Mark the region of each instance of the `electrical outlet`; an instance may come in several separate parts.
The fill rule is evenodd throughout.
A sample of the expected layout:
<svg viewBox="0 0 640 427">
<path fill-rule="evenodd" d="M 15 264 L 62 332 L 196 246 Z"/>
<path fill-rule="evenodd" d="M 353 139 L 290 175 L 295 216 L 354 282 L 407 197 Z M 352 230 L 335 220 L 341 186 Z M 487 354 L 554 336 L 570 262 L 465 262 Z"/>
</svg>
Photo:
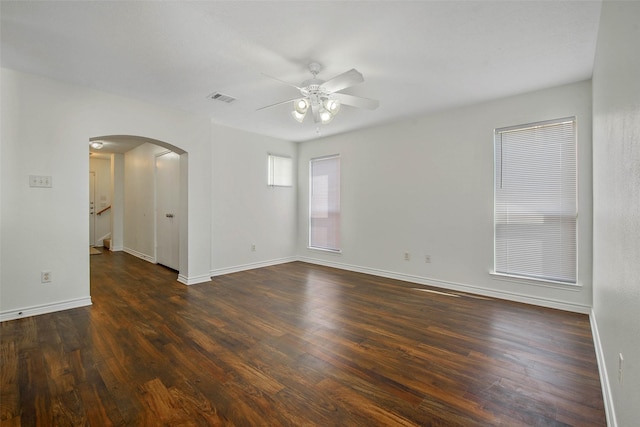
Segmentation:
<svg viewBox="0 0 640 427">
<path fill-rule="evenodd" d="M 50 271 L 42 271 L 41 274 L 41 283 L 48 283 L 52 281 L 52 272 Z"/>
<path fill-rule="evenodd" d="M 425 263 L 431 263 L 431 256 L 429 255 L 425 255 Z"/>
<path fill-rule="evenodd" d="M 619 353 L 619 362 L 618 377 L 618 381 L 621 385 L 623 382 L 623 373 L 624 359 L 622 353 Z"/>
<path fill-rule="evenodd" d="M 404 252 L 404 260 L 406 261 L 410 261 L 410 253 L 408 252 Z"/>
</svg>

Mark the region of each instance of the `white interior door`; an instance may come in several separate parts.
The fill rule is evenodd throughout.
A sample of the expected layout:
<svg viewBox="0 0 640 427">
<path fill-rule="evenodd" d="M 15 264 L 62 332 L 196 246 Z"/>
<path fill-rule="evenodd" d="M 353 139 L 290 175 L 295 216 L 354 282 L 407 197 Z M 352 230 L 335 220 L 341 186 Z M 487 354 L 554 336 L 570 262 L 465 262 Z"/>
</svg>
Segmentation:
<svg viewBox="0 0 640 427">
<path fill-rule="evenodd" d="M 89 239 L 89 246 L 95 246 L 95 172 L 90 172 L 89 179 L 90 180 L 89 187 L 90 191 L 89 200 L 89 216 L 90 214 L 89 223 L 89 232 L 90 230 Z"/>
<path fill-rule="evenodd" d="M 179 207 L 180 155 L 172 152 L 168 152 L 157 156 L 155 165 L 156 173 L 156 262 L 176 270 L 179 270 L 179 223 L 180 219 L 178 215 Z"/>
</svg>

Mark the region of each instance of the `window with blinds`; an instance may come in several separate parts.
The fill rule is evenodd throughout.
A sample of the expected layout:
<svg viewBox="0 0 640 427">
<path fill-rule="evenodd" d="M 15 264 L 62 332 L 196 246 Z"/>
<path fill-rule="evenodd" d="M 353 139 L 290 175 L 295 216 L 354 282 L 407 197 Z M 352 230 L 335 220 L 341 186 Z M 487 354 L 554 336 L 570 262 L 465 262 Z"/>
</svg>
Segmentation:
<svg viewBox="0 0 640 427">
<path fill-rule="evenodd" d="M 278 186 L 291 187 L 293 182 L 293 170 L 292 159 L 289 157 L 270 154 L 268 156 L 268 186 Z"/>
<path fill-rule="evenodd" d="M 495 130 L 494 251 L 495 273 L 549 281 L 571 283 L 577 283 L 577 165 L 576 118 L 572 117 L 557 120 L 499 129 Z"/>
<path fill-rule="evenodd" d="M 312 248 L 340 252 L 340 156 L 334 156 L 311 159 L 310 163 L 309 238 L 309 247 Z"/>
</svg>

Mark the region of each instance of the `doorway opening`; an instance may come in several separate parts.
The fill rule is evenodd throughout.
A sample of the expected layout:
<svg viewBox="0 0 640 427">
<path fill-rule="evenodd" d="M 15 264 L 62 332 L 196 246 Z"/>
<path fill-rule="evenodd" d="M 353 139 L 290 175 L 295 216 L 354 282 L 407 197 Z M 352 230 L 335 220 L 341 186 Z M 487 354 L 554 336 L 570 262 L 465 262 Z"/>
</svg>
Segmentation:
<svg viewBox="0 0 640 427">
<path fill-rule="evenodd" d="M 93 228 L 94 232 L 90 234 L 90 246 L 98 247 L 103 246 L 104 250 L 123 251 L 150 262 L 164 265 L 178 272 L 178 280 L 184 283 L 187 271 L 188 210 L 187 203 L 188 152 L 166 142 L 144 137 L 127 135 L 106 135 L 90 138 L 90 142 L 101 141 L 101 149 L 90 148 L 90 179 L 94 180 Z"/>
</svg>

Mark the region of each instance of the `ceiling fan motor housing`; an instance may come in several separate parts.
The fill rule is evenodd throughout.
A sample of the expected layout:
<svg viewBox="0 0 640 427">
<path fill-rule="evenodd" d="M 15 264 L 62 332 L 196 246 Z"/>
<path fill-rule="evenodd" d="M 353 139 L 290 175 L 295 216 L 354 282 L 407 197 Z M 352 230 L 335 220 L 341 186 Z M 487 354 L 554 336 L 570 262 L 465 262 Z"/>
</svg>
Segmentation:
<svg viewBox="0 0 640 427">
<path fill-rule="evenodd" d="M 303 96 L 308 96 L 311 94 L 328 94 L 321 85 L 324 81 L 317 79 L 311 79 L 303 82 L 300 91 Z"/>
</svg>

